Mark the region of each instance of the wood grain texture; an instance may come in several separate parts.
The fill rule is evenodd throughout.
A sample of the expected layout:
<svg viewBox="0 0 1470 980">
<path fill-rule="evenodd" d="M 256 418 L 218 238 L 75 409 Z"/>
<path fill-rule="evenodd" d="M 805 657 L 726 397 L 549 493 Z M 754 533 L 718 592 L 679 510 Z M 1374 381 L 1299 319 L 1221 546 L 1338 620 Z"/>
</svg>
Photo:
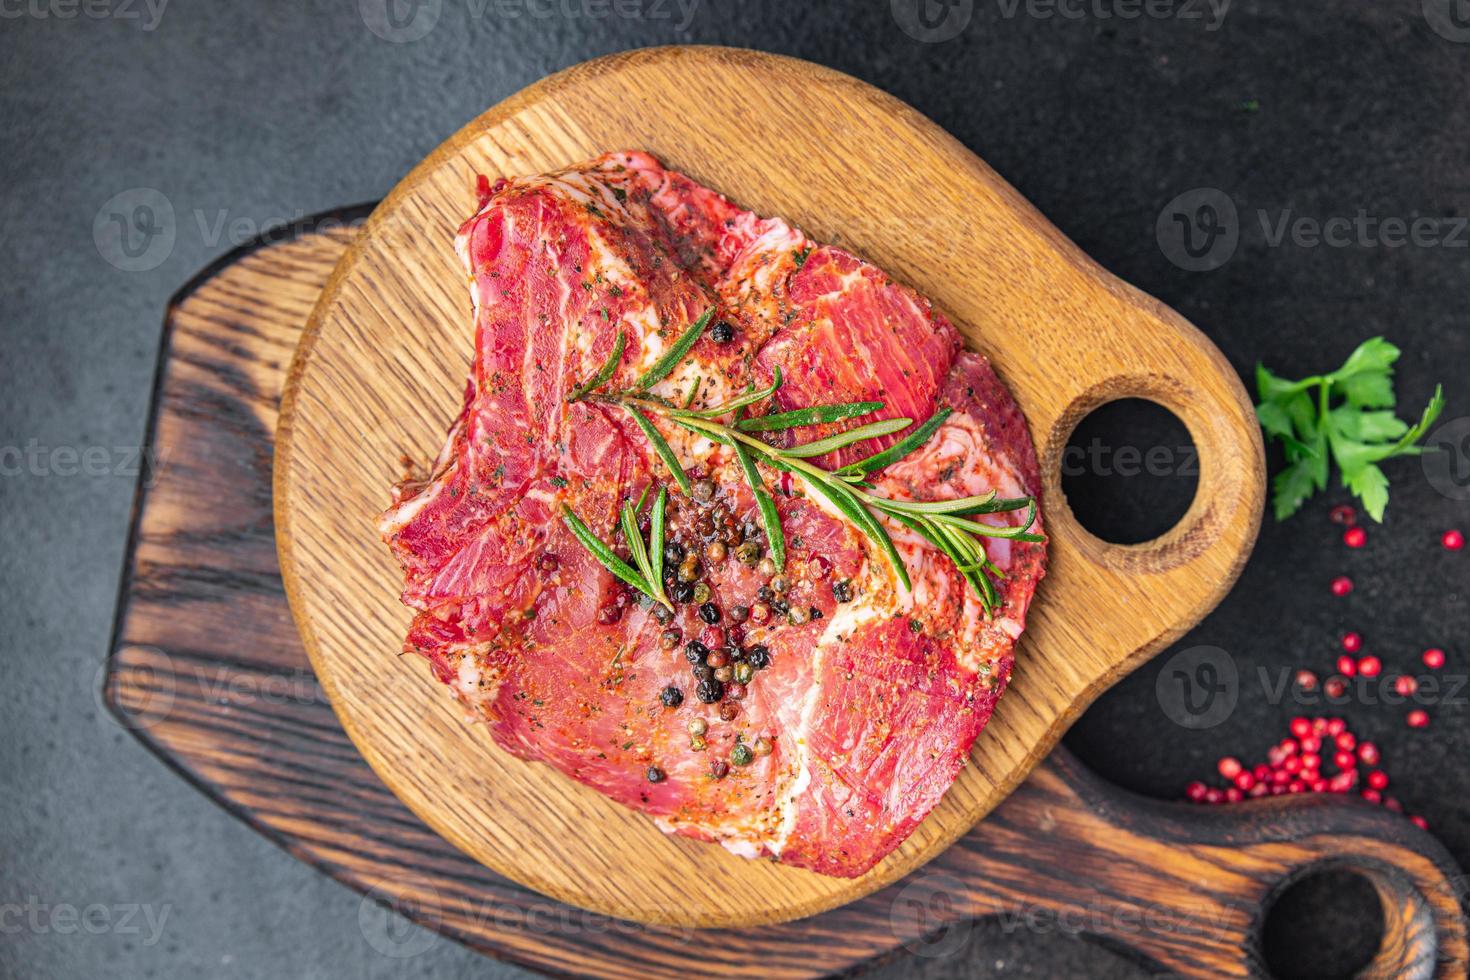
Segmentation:
<svg viewBox="0 0 1470 980">
<path fill-rule="evenodd" d="M 1143 800 L 1107 786 L 1058 749 L 998 809 L 919 873 L 851 905 L 802 921 L 753 929 L 689 932 L 620 923 L 548 900 L 486 869 L 429 830 L 398 801 L 355 751 L 320 691 L 289 615 L 274 553 L 270 500 L 271 432 L 287 361 L 316 294 L 345 248 L 346 229 L 333 229 L 230 256 L 170 307 L 149 443 L 163 463 L 140 490 L 104 692 L 114 715 L 147 745 L 222 805 L 304 861 L 435 930 L 492 955 L 552 973 L 637 979 L 693 976 L 800 978 L 847 972 L 897 950 L 936 959 L 962 946 L 973 916 L 1000 916 L 1007 928 L 1065 932 L 1104 940 L 1158 971 L 1197 976 L 1259 975 L 1259 935 L 1266 902 L 1297 877 L 1320 867 L 1363 869 L 1381 890 L 1388 929 L 1370 977 L 1464 977 L 1466 949 L 1457 870 L 1434 839 L 1387 811 L 1341 798 L 1280 800 L 1212 810 Z M 419 938 L 390 935 L 368 914 L 363 938 L 410 969 Z"/>
<path fill-rule="evenodd" d="M 1100 270 L 970 152 L 907 106 L 849 77 L 791 59 L 721 48 L 663 48 L 600 59 L 542 81 L 478 118 L 416 168 L 377 209 L 324 290 L 291 371 L 278 432 L 275 498 L 280 554 L 292 608 L 318 675 L 350 736 L 383 779 L 429 825 L 488 866 L 563 902 L 643 922 L 719 927 L 786 920 L 828 909 L 876 890 L 936 856 L 1009 793 L 1095 695 L 1195 623 L 1232 584 L 1254 539 L 1263 506 L 1263 450 L 1251 406 L 1233 370 L 1209 341 L 1176 314 Z M 464 276 L 450 247 L 454 230 L 474 208 L 474 176 L 540 173 L 619 148 L 642 148 L 759 213 L 785 216 L 815 236 L 862 254 L 933 299 L 975 347 L 989 354 L 1025 411 L 1042 460 L 1051 561 L 1009 691 L 949 794 L 905 844 L 860 879 L 833 879 L 661 834 L 650 821 L 553 771 L 504 754 L 412 660 L 396 657 L 410 616 L 396 599 L 401 577 L 373 527 L 403 455 L 432 456 L 458 404 L 472 343 Z M 1084 531 L 1066 508 L 1059 484 L 1060 457 L 1074 424 L 1098 404 L 1120 397 L 1153 398 L 1184 420 L 1200 452 L 1199 492 L 1180 525 L 1155 542 L 1129 547 L 1106 544 Z"/>
</svg>

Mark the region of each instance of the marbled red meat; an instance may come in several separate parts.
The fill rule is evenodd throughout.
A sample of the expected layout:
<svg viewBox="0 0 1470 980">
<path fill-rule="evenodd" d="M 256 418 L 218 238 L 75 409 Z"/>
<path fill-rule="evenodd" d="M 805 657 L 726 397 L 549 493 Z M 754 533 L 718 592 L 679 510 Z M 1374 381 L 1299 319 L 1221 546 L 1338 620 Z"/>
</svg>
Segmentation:
<svg viewBox="0 0 1470 980">
<path fill-rule="evenodd" d="M 791 476 L 768 472 L 788 544 L 785 602 L 810 616 L 745 622 L 722 638 L 737 651 L 766 647 L 769 661 L 730 708 L 700 703 L 683 643 L 712 633 L 692 603 L 680 605 L 670 626 L 682 634 L 671 650 L 659 641 L 666 627 L 576 541 L 559 515 L 567 504 L 605 541 L 617 543 L 616 509 L 667 476 L 644 436 L 620 408 L 566 397 L 607 359 L 621 331 L 627 344 L 610 387 L 628 388 L 711 304 L 734 330 L 725 344 L 706 333 L 654 392 L 681 399 L 697 384 L 696 406 L 716 405 L 781 371 L 785 382 L 763 412 L 868 398 L 886 403 L 876 418 L 926 419 L 942 406 L 953 412 L 925 446 L 873 476 L 878 495 L 930 501 L 993 491 L 1008 497 L 1038 494 L 1037 461 L 1018 407 L 982 355 L 962 350 L 957 332 L 927 301 L 851 253 L 815 243 L 780 219 L 762 219 L 639 152 L 610 154 L 558 173 L 481 185 L 481 206 L 457 237 L 475 308 L 475 357 L 462 408 L 427 479 L 398 485 L 380 530 L 405 571 L 403 601 L 417 612 L 404 648 L 429 658 L 435 675 L 488 724 L 498 745 L 524 759 L 542 762 L 652 817 L 663 829 L 834 875 L 860 875 L 898 845 L 949 789 L 1006 684 L 1026 612 L 1044 567 L 1044 545 L 986 538 L 987 553 L 1005 575 L 991 616 L 945 557 L 897 523 L 887 522 L 913 583 L 907 592 L 869 541 Z M 701 518 L 720 517 L 759 541 L 756 505 L 727 449 L 655 419 L 685 467 L 717 488 L 707 503 L 673 492 L 669 505 L 670 540 L 698 550 Z M 704 581 L 728 631 L 732 607 L 753 605 L 768 576 L 734 559 L 706 563 Z M 716 779 L 711 773 L 758 740 L 772 750 Z M 895 434 L 817 461 L 833 467 L 902 438 Z M 676 708 L 660 701 L 669 686 L 685 695 Z M 1017 514 L 995 514 L 982 519 L 1012 525 Z M 695 717 L 707 726 L 697 739 L 689 731 Z"/>
</svg>

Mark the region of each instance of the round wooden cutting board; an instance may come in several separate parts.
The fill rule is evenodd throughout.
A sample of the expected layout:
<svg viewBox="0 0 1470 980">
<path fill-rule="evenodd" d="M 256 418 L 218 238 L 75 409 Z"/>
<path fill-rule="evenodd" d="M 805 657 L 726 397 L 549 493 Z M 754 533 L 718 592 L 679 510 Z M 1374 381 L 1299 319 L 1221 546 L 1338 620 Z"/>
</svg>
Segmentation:
<svg viewBox="0 0 1470 980">
<path fill-rule="evenodd" d="M 1250 403 L 1232 368 L 1198 331 L 1167 308 L 1103 272 L 970 152 L 911 108 L 850 77 L 797 60 L 723 48 L 661 48 L 598 59 L 553 76 L 486 112 L 428 157 L 380 205 L 326 287 L 300 345 L 282 405 L 275 474 L 278 547 L 292 609 L 317 673 L 349 735 L 379 775 L 425 822 L 471 856 L 512 879 L 568 903 L 619 917 L 680 926 L 740 926 L 806 916 L 864 896 L 939 854 L 1014 788 L 1095 695 L 1199 620 L 1233 583 L 1254 539 L 1264 502 L 1263 451 Z M 642 149 L 762 215 L 782 215 L 813 235 L 861 254 L 931 298 L 975 347 L 989 355 L 1025 410 L 1042 462 L 1051 563 L 1021 646 L 1014 681 L 958 781 L 906 843 L 866 875 L 849 881 L 733 856 L 719 847 L 663 835 L 649 820 L 542 766 L 524 763 L 499 750 L 416 658 L 397 656 L 410 616 L 397 600 L 402 576 L 374 529 L 404 455 L 432 456 L 459 405 L 473 338 L 467 285 L 450 243 L 475 206 L 475 175 L 521 175 L 556 169 L 614 149 Z M 1199 451 L 1199 492 L 1179 526 L 1139 547 L 1106 544 L 1079 527 L 1058 486 L 1061 454 L 1076 422 L 1098 405 L 1123 396 L 1155 399 L 1184 420 Z"/>
</svg>

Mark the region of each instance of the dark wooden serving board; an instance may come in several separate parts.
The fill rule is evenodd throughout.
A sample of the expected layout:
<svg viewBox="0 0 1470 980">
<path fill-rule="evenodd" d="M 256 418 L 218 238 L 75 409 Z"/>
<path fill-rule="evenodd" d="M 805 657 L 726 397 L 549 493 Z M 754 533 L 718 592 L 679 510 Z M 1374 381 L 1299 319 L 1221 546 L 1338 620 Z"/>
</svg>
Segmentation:
<svg viewBox="0 0 1470 980">
<path fill-rule="evenodd" d="M 1456 866 L 1437 841 L 1390 812 L 1343 798 L 1279 798 L 1212 810 L 1147 800 L 1110 787 L 1058 749 L 1009 799 L 942 856 L 910 877 L 852 904 L 808 919 L 751 930 L 670 930 L 622 924 L 548 900 L 487 870 L 427 829 L 392 795 L 355 751 L 317 685 L 287 609 L 275 552 L 271 494 L 272 439 L 281 385 L 305 319 L 365 208 L 316 220 L 315 230 L 291 240 L 241 249 L 199 276 L 170 304 L 149 437 L 157 464 L 139 490 L 104 695 L 112 710 L 146 745 L 215 800 L 297 857 L 423 924 L 493 956 L 548 972 L 635 978 L 696 975 L 798 977 L 844 972 L 898 950 L 942 956 L 974 916 L 1004 915 L 1017 922 L 1062 923 L 1134 954 L 1156 970 L 1214 977 L 1259 975 L 1260 926 L 1272 897 L 1293 880 L 1318 868 L 1350 868 L 1368 876 L 1384 901 L 1385 940 L 1367 975 L 1378 977 L 1464 977 L 1468 952 Z"/>
</svg>

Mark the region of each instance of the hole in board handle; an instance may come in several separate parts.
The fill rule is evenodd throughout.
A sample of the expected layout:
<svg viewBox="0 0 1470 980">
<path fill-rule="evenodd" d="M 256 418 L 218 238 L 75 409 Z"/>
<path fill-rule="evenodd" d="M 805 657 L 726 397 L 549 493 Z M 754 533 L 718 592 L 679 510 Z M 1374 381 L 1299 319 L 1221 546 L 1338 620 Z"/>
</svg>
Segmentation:
<svg viewBox="0 0 1470 980">
<path fill-rule="evenodd" d="M 1123 398 L 1097 406 L 1077 423 L 1060 455 L 1060 485 L 1075 518 L 1082 527 L 1105 543 L 1131 546 L 1155 540 L 1173 529 L 1187 513 L 1195 497 L 1199 481 L 1199 458 L 1193 439 L 1182 420 L 1162 404 L 1142 398 Z"/>
</svg>

